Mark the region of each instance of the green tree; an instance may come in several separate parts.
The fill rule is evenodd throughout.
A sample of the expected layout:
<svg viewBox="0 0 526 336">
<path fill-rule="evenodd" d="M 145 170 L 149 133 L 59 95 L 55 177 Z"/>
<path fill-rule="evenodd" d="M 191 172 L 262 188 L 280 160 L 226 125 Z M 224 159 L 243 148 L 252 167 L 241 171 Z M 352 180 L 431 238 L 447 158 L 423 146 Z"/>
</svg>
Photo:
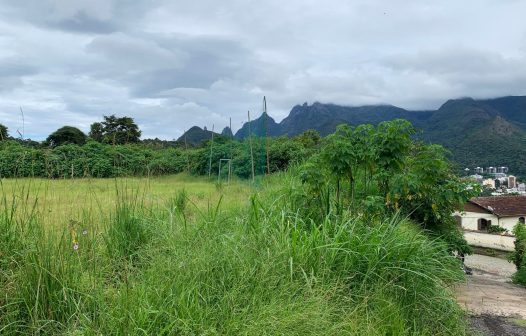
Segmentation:
<svg viewBox="0 0 526 336">
<path fill-rule="evenodd" d="M 430 231 L 447 242 L 451 249 L 464 253 L 470 253 L 471 251 L 452 215 L 456 211 L 460 210 L 468 199 L 478 194 L 480 190 L 477 186 L 462 180 L 453 174 L 450 164 L 446 157 L 446 150 L 441 145 L 428 145 L 417 143 L 412 146 L 411 155 L 408 155 L 404 165 L 398 173 L 392 177 L 387 197 L 388 205 L 393 209 L 402 211 L 425 229 Z"/>
<path fill-rule="evenodd" d="M 86 135 L 82 131 L 77 128 L 70 126 L 63 126 L 51 134 L 47 137 L 46 142 L 52 147 L 59 146 L 65 144 L 72 144 L 83 145 L 86 141 Z"/>
<path fill-rule="evenodd" d="M 336 194 L 337 210 L 341 209 L 341 189 L 342 179 L 350 175 L 350 180 L 352 180 L 352 167 L 351 156 L 353 152 L 352 144 L 349 138 L 349 135 L 352 130 L 349 125 L 343 124 L 338 126 L 335 132 L 327 137 L 324 145 L 321 151 L 321 156 L 323 163 L 327 168 L 330 174 L 334 178 L 336 185 Z"/>
<path fill-rule="evenodd" d="M 321 140 L 321 136 L 320 135 L 317 131 L 313 130 L 307 130 L 305 131 L 294 138 L 297 141 L 304 147 L 307 148 L 311 148 L 319 145 Z"/>
<path fill-rule="evenodd" d="M 8 139 L 8 128 L 2 124 L 0 124 L 0 141 L 3 141 Z"/>
<path fill-rule="evenodd" d="M 355 154 L 358 166 L 361 166 L 363 173 L 363 191 L 365 196 L 367 196 L 369 192 L 369 185 L 375 170 L 375 162 L 377 155 L 377 149 L 374 142 L 375 133 L 376 131 L 373 125 L 363 124 L 356 127 L 353 135 L 355 139 Z"/>
<path fill-rule="evenodd" d="M 376 151 L 376 165 L 379 169 L 378 174 L 378 181 L 381 192 L 386 195 L 389 189 L 389 182 L 391 177 L 402 169 L 405 159 L 409 153 L 412 144 L 412 140 L 411 136 L 415 133 L 415 130 L 409 121 L 401 119 L 395 119 L 395 120 L 383 122 L 379 124 L 375 132 L 374 143 Z"/>
<path fill-rule="evenodd" d="M 103 141 L 104 133 L 103 127 L 102 123 L 98 122 L 94 122 L 96 123 L 91 124 L 90 128 L 89 137 L 92 139 L 96 141 L 101 142 Z"/>
<path fill-rule="evenodd" d="M 138 126 L 131 117 L 116 117 L 114 114 L 109 116 L 104 116 L 104 120 L 100 123 L 97 122 L 91 125 L 90 136 L 93 140 L 110 144 L 121 144 L 136 143 L 140 141 L 141 132 Z"/>
</svg>

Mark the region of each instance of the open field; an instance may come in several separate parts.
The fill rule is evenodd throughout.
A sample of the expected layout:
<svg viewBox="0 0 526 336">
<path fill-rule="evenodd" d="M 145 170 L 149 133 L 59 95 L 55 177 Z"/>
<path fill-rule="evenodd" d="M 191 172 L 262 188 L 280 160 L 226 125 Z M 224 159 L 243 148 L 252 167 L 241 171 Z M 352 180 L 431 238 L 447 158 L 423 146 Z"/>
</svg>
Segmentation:
<svg viewBox="0 0 526 336">
<path fill-rule="evenodd" d="M 151 179 L 63 180 L 3 180 L 2 185 L 4 198 L 0 222 L 0 334 L 83 335 L 115 334 L 122 335 L 465 335 L 467 330 L 463 311 L 456 303 L 453 291 L 454 284 L 463 279 L 457 260 L 448 254 L 444 244 L 426 237 L 416 225 L 403 218 L 391 217 L 371 221 L 345 212 L 337 216 L 331 215 L 316 223 L 305 212 L 305 190 L 294 174 L 282 173 L 257 181 L 255 186 L 243 181 L 220 186 L 206 179 L 182 175 Z"/>
<path fill-rule="evenodd" d="M 218 203 L 219 197 L 223 197 L 223 202 L 231 206 L 246 205 L 248 197 L 254 189 L 250 184 L 240 180 L 231 183 L 218 185 L 215 179 L 197 178 L 183 174 L 146 178 L 136 177 L 105 179 L 100 178 L 84 179 L 45 179 L 39 178 L 5 179 L 1 180 L 0 193 L 4 199 L 4 205 L 11 206 L 14 202 L 24 206 L 19 215 L 24 213 L 34 206 L 40 222 L 50 228 L 59 228 L 68 224 L 70 220 L 81 221 L 83 217 L 88 217 L 95 222 L 101 222 L 114 210 L 118 201 L 131 201 L 138 200 L 146 206 L 165 206 L 168 201 L 184 190 L 187 194 L 190 205 L 202 208 Z"/>
</svg>

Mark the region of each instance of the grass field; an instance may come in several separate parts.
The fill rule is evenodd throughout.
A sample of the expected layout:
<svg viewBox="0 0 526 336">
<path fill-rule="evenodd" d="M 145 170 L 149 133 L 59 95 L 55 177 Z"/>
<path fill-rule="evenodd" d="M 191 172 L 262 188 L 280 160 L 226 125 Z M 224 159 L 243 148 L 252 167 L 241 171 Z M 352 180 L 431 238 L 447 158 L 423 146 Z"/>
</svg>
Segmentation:
<svg viewBox="0 0 526 336">
<path fill-rule="evenodd" d="M 206 179 L 181 175 L 149 179 L 83 180 L 2 180 L 3 205 L 0 220 L 0 334 L 81 335 L 462 335 L 466 332 L 463 313 L 452 295 L 451 286 L 463 278 L 458 263 L 439 241 L 431 241 L 407 220 L 394 217 L 370 223 L 345 213 L 316 223 L 302 214 L 302 186 L 293 175 L 286 173 L 259 180 L 255 186 L 243 180 L 220 186 Z"/>
<path fill-rule="evenodd" d="M 15 202 L 22 204 L 24 209 L 19 210 L 27 210 L 34 205 L 41 223 L 50 228 L 59 228 L 68 224 L 70 220 L 80 221 L 84 215 L 102 222 L 114 210 L 118 201 L 129 201 L 138 200 L 146 206 L 163 206 L 171 199 L 184 190 L 187 194 L 191 205 L 201 208 L 207 207 L 209 203 L 215 205 L 221 196 L 225 203 L 233 206 L 247 204 L 250 193 L 256 189 L 244 181 L 234 181 L 229 184 L 224 183 L 219 185 L 213 180 L 192 177 L 185 174 L 176 175 L 146 178 L 86 179 L 17 179 L 5 179 L 0 182 L 0 193 L 4 198 L 4 205 L 10 206 Z"/>
</svg>

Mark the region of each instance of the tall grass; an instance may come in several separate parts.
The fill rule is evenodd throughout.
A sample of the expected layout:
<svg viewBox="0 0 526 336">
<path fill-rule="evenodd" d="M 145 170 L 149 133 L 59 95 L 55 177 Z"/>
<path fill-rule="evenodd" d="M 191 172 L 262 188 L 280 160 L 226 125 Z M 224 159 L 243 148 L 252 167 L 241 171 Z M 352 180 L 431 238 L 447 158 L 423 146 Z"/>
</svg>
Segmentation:
<svg viewBox="0 0 526 336">
<path fill-rule="evenodd" d="M 408 221 L 397 217 L 371 222 L 350 215 L 328 216 L 320 223 L 300 214 L 284 185 L 293 182 L 283 175 L 270 185 L 256 190 L 246 205 L 225 203 L 220 195 L 203 207 L 192 201 L 190 192 L 182 189 L 170 200 L 156 204 L 146 203 L 141 193 L 119 198 L 110 216 L 96 216 L 107 220 L 86 230 L 91 218 L 87 213 L 78 222 L 70 222 L 65 230 L 35 230 L 10 249 L 21 261 L 4 266 L 5 279 L 0 285 L 0 334 L 165 335 L 461 335 L 466 333 L 462 313 L 449 288 L 462 278 L 459 265 L 440 242 L 430 240 Z M 21 235 L 21 226 L 7 220 L 11 210 L 4 208 L 0 226 L 11 230 L 13 238 Z M 225 193 L 230 190 L 226 187 L 216 192 Z M 35 217 L 32 224 L 37 226 L 39 217 Z"/>
</svg>

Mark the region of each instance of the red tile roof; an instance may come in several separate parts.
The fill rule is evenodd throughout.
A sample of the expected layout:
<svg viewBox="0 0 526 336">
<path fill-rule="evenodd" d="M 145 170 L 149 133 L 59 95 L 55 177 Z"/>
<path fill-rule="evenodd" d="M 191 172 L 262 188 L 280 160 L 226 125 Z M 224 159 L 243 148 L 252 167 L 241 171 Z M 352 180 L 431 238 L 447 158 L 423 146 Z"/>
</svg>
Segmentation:
<svg viewBox="0 0 526 336">
<path fill-rule="evenodd" d="M 499 217 L 522 216 L 526 216 L 526 196 L 497 196 L 493 197 L 480 197 L 474 198 L 468 201 L 479 206 L 489 211 Z"/>
</svg>

